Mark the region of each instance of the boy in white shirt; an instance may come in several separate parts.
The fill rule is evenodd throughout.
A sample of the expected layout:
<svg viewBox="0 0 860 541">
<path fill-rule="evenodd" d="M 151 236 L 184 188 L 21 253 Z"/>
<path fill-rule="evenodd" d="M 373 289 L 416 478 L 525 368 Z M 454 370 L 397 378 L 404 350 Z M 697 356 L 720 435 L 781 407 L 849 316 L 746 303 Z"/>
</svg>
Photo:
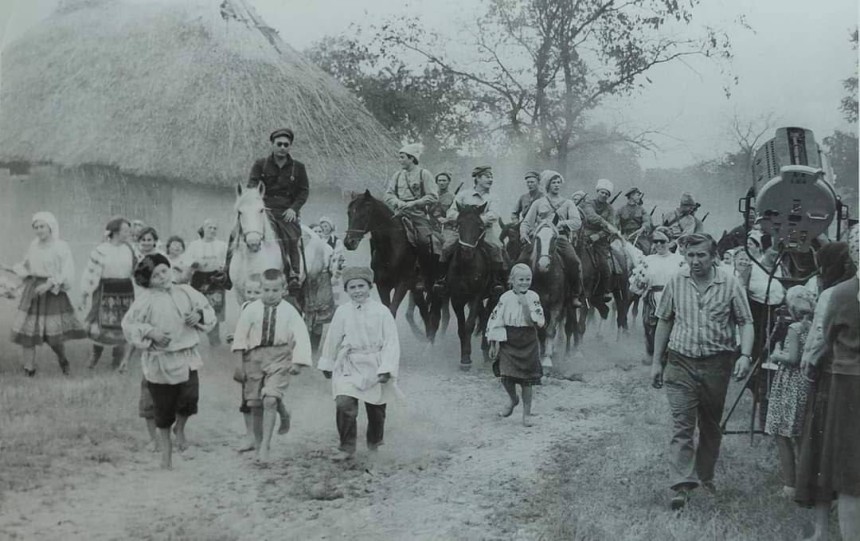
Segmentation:
<svg viewBox="0 0 860 541">
<path fill-rule="evenodd" d="M 236 354 L 237 367 L 234 379 L 243 382 L 244 397 L 252 411 L 257 457 L 262 463 L 269 460 L 271 439 L 277 414 L 278 401 L 283 399 L 291 376 L 300 373 L 300 365 L 311 365 L 311 349 L 309 336 L 302 317 L 295 308 L 283 299 L 287 280 L 281 270 L 269 269 L 263 273 L 261 283 L 261 298 L 247 305 L 239 316 L 233 342 L 232 349 Z"/>
</svg>

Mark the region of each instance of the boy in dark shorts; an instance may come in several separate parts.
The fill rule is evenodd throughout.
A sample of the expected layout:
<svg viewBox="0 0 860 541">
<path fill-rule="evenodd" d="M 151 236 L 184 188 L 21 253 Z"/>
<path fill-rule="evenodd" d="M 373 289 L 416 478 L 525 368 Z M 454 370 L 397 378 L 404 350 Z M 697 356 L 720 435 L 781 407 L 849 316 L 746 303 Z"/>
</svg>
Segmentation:
<svg viewBox="0 0 860 541">
<path fill-rule="evenodd" d="M 232 349 L 236 354 L 236 368 L 234 379 L 243 383 L 244 397 L 252 412 L 257 459 L 261 462 L 269 461 L 271 439 L 279 402 L 283 400 L 291 375 L 297 375 L 302 365 L 311 365 L 311 352 L 310 339 L 303 318 L 291 304 L 283 299 L 286 286 L 286 278 L 280 270 L 270 269 L 263 272 L 261 286 L 261 298 L 248 304 L 240 314 L 234 337 Z"/>
<path fill-rule="evenodd" d="M 134 277 L 137 284 L 145 290 L 133 303 L 122 321 L 123 333 L 130 344 L 142 351 L 141 357 L 142 369 L 153 404 L 155 425 L 158 430 L 162 454 L 161 465 L 162 469 L 172 469 L 172 444 L 170 430 L 175 424 L 177 445 L 181 447 L 185 445 L 184 426 L 189 416 L 197 413 L 198 389 L 197 369 L 203 364 L 198 348 L 199 342 L 198 331 L 209 332 L 217 321 L 214 311 L 205 297 L 189 286 L 174 284 L 169 260 L 161 254 L 152 254 L 144 257 L 135 269 Z"/>
</svg>

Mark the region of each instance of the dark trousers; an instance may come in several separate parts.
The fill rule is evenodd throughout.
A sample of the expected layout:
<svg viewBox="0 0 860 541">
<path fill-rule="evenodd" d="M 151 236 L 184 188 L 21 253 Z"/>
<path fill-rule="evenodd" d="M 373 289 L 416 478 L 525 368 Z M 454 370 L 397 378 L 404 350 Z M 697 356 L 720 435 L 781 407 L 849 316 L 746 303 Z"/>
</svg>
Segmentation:
<svg viewBox="0 0 860 541">
<path fill-rule="evenodd" d="M 655 291 L 663 291 L 663 285 L 657 288 L 653 288 L 647 292 L 642 298 L 643 314 L 643 324 L 646 343 L 646 351 L 649 357 L 653 356 L 654 350 L 656 329 L 658 322 L 656 315 L 656 308 Z"/>
<path fill-rule="evenodd" d="M 340 449 L 353 454 L 356 450 L 357 432 L 358 399 L 350 396 L 338 395 L 336 399 L 336 422 L 340 440 Z M 365 403 L 365 407 L 368 419 L 366 438 L 368 449 L 374 449 L 383 443 L 384 427 L 386 412 L 386 404 L 380 405 Z"/>
<path fill-rule="evenodd" d="M 722 435 L 720 424 L 727 391 L 733 367 L 734 352 L 727 352 L 700 358 L 687 357 L 669 349 L 667 363 L 664 373 L 664 383 L 673 421 L 673 434 L 671 445 L 672 489 L 684 487 L 693 488 L 701 482 L 713 481 L 716 462 L 718 458 Z M 693 440 L 697 425 L 699 432 L 698 444 Z"/>
<path fill-rule="evenodd" d="M 595 262 L 598 272 L 598 280 L 596 288 L 596 296 L 600 297 L 610 293 L 611 269 L 610 263 L 611 251 L 609 244 L 601 242 L 597 242 L 593 244 L 593 249 Z"/>
<path fill-rule="evenodd" d="M 301 234 L 301 229 L 298 220 L 291 222 L 285 222 L 281 216 L 283 210 L 279 210 L 272 212 L 272 223 L 281 245 L 282 256 L 284 259 L 284 270 L 289 273 L 296 274 L 300 273 L 299 264 L 300 258 L 299 241 Z"/>
</svg>

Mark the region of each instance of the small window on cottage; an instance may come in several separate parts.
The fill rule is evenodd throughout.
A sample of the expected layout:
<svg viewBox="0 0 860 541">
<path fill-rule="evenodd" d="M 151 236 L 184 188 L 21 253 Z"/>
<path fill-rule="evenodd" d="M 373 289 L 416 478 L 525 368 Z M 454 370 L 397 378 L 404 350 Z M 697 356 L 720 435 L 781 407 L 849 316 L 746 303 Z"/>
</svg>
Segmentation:
<svg viewBox="0 0 860 541">
<path fill-rule="evenodd" d="M 25 161 L 14 161 L 6 164 L 9 170 L 11 176 L 18 176 L 29 175 L 30 171 L 30 163 Z"/>
</svg>

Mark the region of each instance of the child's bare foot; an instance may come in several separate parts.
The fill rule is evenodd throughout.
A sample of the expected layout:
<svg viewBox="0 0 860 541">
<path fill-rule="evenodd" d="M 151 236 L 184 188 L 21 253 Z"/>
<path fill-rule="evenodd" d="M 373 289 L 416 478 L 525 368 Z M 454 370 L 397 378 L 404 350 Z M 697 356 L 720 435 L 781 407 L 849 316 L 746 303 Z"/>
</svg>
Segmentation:
<svg viewBox="0 0 860 541">
<path fill-rule="evenodd" d="M 504 418 L 511 416 L 515 408 L 519 403 L 519 399 L 509 403 L 506 408 L 499 412 L 499 416 Z"/>
<path fill-rule="evenodd" d="M 177 450 L 181 452 L 187 450 L 188 444 L 183 430 L 178 430 L 177 427 L 173 427 L 173 432 L 175 436 L 175 445 Z"/>
<path fill-rule="evenodd" d="M 147 446 L 146 449 L 150 452 L 160 452 L 161 450 L 161 446 L 158 440 L 151 440 Z"/>
<path fill-rule="evenodd" d="M 534 415 L 528 414 L 524 414 L 522 420 L 523 425 L 526 427 L 530 427 L 534 426 L 534 422 L 529 418 L 533 416 Z"/>
<path fill-rule="evenodd" d="M 281 421 L 278 430 L 278 434 L 282 435 L 288 433 L 290 429 L 291 423 L 291 418 L 289 413 L 287 411 L 287 414 L 281 417 Z"/>
<path fill-rule="evenodd" d="M 263 464 L 267 464 L 270 460 L 270 449 L 264 446 L 257 453 L 255 458 L 257 463 Z"/>
</svg>

